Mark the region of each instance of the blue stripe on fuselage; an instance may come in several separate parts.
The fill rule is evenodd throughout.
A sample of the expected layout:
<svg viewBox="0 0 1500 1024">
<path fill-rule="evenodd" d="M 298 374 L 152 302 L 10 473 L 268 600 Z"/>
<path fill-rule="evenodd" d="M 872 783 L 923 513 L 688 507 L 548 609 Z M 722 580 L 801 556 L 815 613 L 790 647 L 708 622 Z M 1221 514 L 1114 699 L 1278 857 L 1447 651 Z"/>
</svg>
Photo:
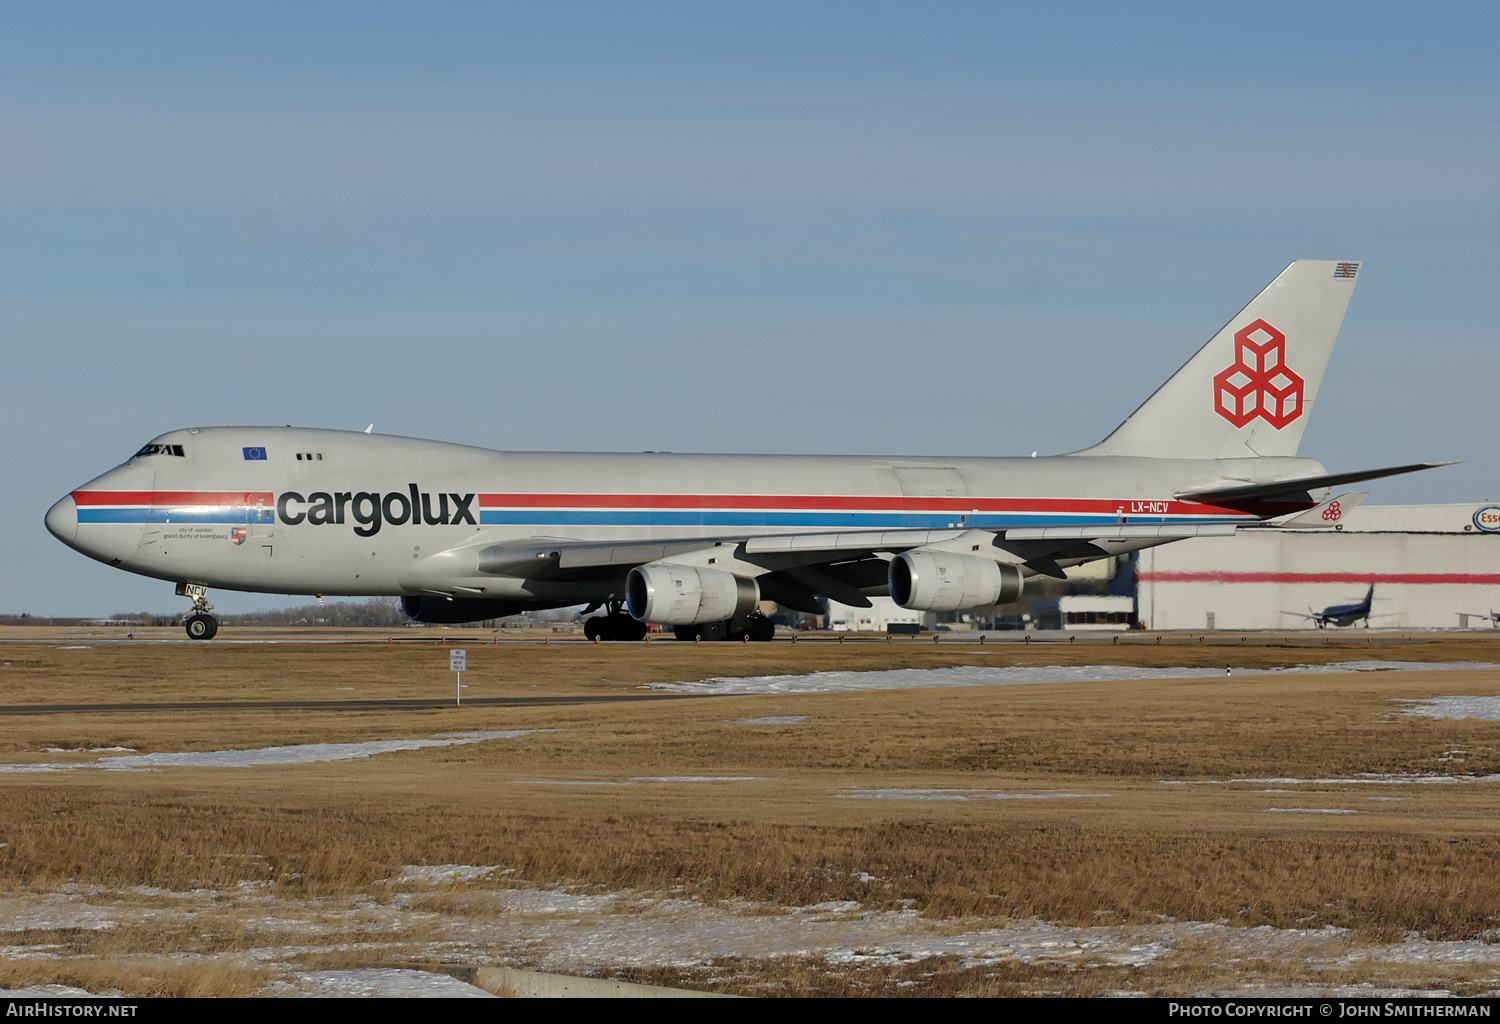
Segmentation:
<svg viewBox="0 0 1500 1024">
<path fill-rule="evenodd" d="M 484 509 L 479 513 L 482 525 L 534 525 L 760 527 L 825 529 L 842 528 L 906 528 L 937 529 L 963 527 L 996 528 L 1023 526 L 1082 525 L 1112 524 L 1120 521 L 1111 515 L 928 513 L 889 512 L 873 513 L 830 512 L 706 511 L 677 511 Z M 1220 519 L 1152 519 L 1132 516 L 1129 523 L 1163 523 L 1216 522 Z"/>
<path fill-rule="evenodd" d="M 98 523 L 120 524 L 153 523 L 244 524 L 248 522 L 270 521 L 248 518 L 246 509 L 169 509 L 81 507 L 76 511 L 79 524 Z"/>
</svg>

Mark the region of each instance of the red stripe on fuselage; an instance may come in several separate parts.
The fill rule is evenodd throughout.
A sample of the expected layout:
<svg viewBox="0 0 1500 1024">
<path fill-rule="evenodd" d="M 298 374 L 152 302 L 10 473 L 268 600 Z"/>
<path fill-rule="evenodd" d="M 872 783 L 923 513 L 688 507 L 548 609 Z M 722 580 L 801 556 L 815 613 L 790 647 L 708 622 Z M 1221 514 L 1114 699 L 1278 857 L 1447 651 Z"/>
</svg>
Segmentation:
<svg viewBox="0 0 1500 1024">
<path fill-rule="evenodd" d="M 224 507 L 254 507 L 258 505 L 270 506 L 274 501 L 273 492 L 242 492 L 138 491 L 74 491 L 72 496 L 78 506 L 147 506 L 180 508 L 199 506 Z"/>
<path fill-rule="evenodd" d="M 693 509 L 836 510 L 857 511 L 1004 512 L 1011 511 L 1114 515 L 1121 512 L 1134 517 L 1157 515 L 1248 515 L 1244 510 L 1176 501 L 1147 502 L 1124 500 L 1090 499 L 950 497 L 886 495 L 852 496 L 835 495 L 565 494 L 516 494 L 480 493 L 480 508 Z"/>
</svg>

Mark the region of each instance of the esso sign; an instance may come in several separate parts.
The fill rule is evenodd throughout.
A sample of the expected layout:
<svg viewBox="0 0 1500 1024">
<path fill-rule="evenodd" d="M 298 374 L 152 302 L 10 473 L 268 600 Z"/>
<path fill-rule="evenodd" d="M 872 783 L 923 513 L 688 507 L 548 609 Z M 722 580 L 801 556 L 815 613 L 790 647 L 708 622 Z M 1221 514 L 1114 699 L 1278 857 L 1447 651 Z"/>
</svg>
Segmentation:
<svg viewBox="0 0 1500 1024">
<path fill-rule="evenodd" d="M 1490 505 L 1479 509 L 1474 515 L 1473 520 L 1474 524 L 1478 529 L 1490 532 L 1500 532 L 1500 506 Z"/>
</svg>

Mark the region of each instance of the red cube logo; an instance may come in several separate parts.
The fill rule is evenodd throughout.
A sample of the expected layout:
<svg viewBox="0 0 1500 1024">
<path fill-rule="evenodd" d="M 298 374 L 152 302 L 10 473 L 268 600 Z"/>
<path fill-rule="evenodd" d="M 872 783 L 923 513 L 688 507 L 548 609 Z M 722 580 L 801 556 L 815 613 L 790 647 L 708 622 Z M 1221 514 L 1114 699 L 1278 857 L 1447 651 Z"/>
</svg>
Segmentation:
<svg viewBox="0 0 1500 1024">
<path fill-rule="evenodd" d="M 1235 363 L 1214 377 L 1216 411 L 1237 427 L 1243 427 L 1259 416 L 1278 430 L 1302 416 L 1304 380 L 1285 364 L 1285 335 L 1262 319 L 1258 319 L 1235 333 Z"/>
</svg>

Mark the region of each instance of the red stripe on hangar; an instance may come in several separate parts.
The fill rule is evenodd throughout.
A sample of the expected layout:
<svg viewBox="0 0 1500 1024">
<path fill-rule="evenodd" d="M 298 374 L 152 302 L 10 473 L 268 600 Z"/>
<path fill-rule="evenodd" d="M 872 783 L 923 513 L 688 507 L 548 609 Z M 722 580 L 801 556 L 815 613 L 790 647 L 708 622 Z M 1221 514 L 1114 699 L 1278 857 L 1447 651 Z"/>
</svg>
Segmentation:
<svg viewBox="0 0 1500 1024">
<path fill-rule="evenodd" d="M 1152 501 L 1026 498 L 1012 499 L 885 495 L 863 496 L 805 495 L 743 495 L 522 494 L 480 493 L 480 508 L 699 509 L 729 509 L 970 512 L 1013 512 L 1149 515 L 1222 515 L 1226 510 L 1220 506 L 1174 501 Z"/>
<path fill-rule="evenodd" d="M 241 507 L 270 506 L 274 501 L 273 492 L 251 492 L 129 491 L 74 491 L 72 495 L 77 506 L 104 507 L 137 506 L 181 508 L 199 506 L 222 507 Z"/>
<path fill-rule="evenodd" d="M 1158 572 L 1139 572 L 1138 579 L 1143 582 L 1180 583 L 1291 583 L 1310 584 L 1314 583 L 1337 584 L 1477 585 L 1500 585 L 1500 574 L 1436 573 L 1360 573 L 1348 572 L 1298 573 L 1292 572 L 1162 571 Z"/>
</svg>

